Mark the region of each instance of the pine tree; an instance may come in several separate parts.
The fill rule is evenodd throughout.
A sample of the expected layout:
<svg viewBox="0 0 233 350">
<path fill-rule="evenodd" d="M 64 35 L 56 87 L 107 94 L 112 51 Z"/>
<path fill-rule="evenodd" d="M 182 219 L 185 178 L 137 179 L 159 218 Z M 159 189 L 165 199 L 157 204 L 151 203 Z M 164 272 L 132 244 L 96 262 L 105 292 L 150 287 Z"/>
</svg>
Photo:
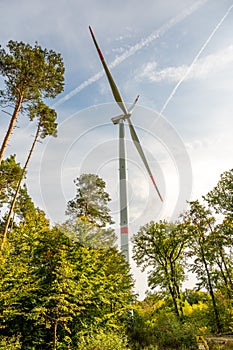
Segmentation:
<svg viewBox="0 0 233 350">
<path fill-rule="evenodd" d="M 110 201 L 110 196 L 105 190 L 106 183 L 97 175 L 93 174 L 83 174 L 74 181 L 77 193 L 74 199 L 70 200 L 67 205 L 66 215 L 70 218 L 62 225 L 64 230 L 71 235 L 73 239 L 81 244 L 87 245 L 94 248 L 101 247 L 109 247 L 114 245 L 116 238 L 114 231 L 111 226 L 113 222 L 108 205 Z"/>
<path fill-rule="evenodd" d="M 48 98 L 55 98 L 59 93 L 63 91 L 64 79 L 64 67 L 61 55 L 52 50 L 43 49 L 37 43 L 33 46 L 24 43 L 10 40 L 7 46 L 8 52 L 4 49 L 0 47 L 0 74 L 3 76 L 6 88 L 0 91 L 0 102 L 2 106 L 11 106 L 13 110 L 8 128 L 0 150 L 0 164 L 2 160 L 11 134 L 20 111 L 26 111 L 36 104 Z"/>
</svg>

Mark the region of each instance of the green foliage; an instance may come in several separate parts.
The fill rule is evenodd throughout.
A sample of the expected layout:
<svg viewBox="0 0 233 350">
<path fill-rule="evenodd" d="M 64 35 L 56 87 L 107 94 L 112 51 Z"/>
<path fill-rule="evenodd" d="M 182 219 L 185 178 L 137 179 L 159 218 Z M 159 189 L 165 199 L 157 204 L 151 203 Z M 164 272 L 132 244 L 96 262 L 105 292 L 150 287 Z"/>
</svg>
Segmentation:
<svg viewBox="0 0 233 350">
<path fill-rule="evenodd" d="M 57 114 L 55 110 L 49 107 L 44 103 L 42 101 L 38 101 L 35 103 L 30 105 L 29 108 L 29 114 L 30 120 L 33 120 L 36 116 L 39 120 L 38 125 L 40 129 L 39 133 L 40 137 L 40 138 L 44 139 L 47 135 L 57 136 L 57 123 L 55 122 L 57 117 Z"/>
<path fill-rule="evenodd" d="M 211 298 L 213 314 L 211 316 L 214 321 L 213 324 L 213 330 L 218 333 L 223 331 L 223 323 L 216 298 L 216 292 L 218 288 L 222 289 L 220 286 L 220 281 L 222 280 L 224 288 L 223 289 L 227 291 L 228 298 L 231 298 L 231 292 L 229 291 L 232 286 L 232 280 L 230 274 L 231 265 L 229 260 L 227 257 L 227 252 L 225 248 L 224 240 L 226 243 L 223 232 L 221 230 L 221 225 L 215 225 L 215 219 L 209 209 L 207 209 L 197 201 L 195 201 L 190 203 L 190 208 L 184 217 L 186 223 L 187 229 L 190 233 L 190 237 L 189 256 L 193 257 L 193 262 L 190 264 L 192 272 L 195 272 L 198 279 L 198 288 L 206 288 L 208 291 Z"/>
<path fill-rule="evenodd" d="M 186 245 L 187 239 L 186 231 L 182 225 L 178 224 L 174 224 L 163 221 L 164 222 L 156 223 L 152 222 L 140 228 L 139 232 L 133 236 L 134 247 L 133 250 L 134 254 L 133 257 L 140 266 L 144 269 L 149 266 L 153 268 L 149 273 L 149 279 L 148 277 L 149 286 L 153 288 L 160 287 L 166 294 L 171 295 L 175 311 L 178 316 L 182 316 L 182 308 L 180 296 L 181 284 L 184 280 L 185 277 L 184 272 L 184 264 L 185 260 L 184 251 Z"/>
<path fill-rule="evenodd" d="M 85 218 L 81 217 L 82 218 L 77 218 L 75 222 L 68 220 L 64 223 L 56 226 L 65 233 L 71 238 L 73 242 L 79 243 L 81 245 L 94 248 L 107 248 L 113 246 L 116 240 L 116 236 L 114 231 L 111 227 L 105 228 L 99 227 L 89 222 Z"/>
<path fill-rule="evenodd" d="M 200 302 L 204 302 L 204 303 L 208 300 L 208 296 L 207 296 L 206 292 L 198 291 L 190 289 L 185 289 L 184 293 L 183 294 L 184 298 L 191 306 Z"/>
<path fill-rule="evenodd" d="M 110 210 L 108 206 L 110 199 L 109 194 L 105 190 L 105 183 L 98 175 L 92 174 L 83 174 L 78 178 L 74 181 L 76 188 L 77 193 L 74 199 L 68 202 L 66 214 L 72 218 L 76 219 L 82 217 L 86 218 L 88 222 L 92 223 L 99 227 L 106 227 L 107 224 L 111 224 L 113 223 L 112 219 L 110 215 Z"/>
<path fill-rule="evenodd" d="M 130 349 L 128 346 L 127 338 L 125 336 L 110 330 L 101 330 L 96 333 L 92 332 L 90 332 L 85 335 L 80 334 L 80 336 L 78 344 L 78 350 L 125 350 Z"/>
<path fill-rule="evenodd" d="M 226 296 L 226 294 L 222 294 L 221 291 L 216 291 L 215 295 L 217 307 L 219 311 L 221 326 L 222 324 L 222 332 L 227 334 L 231 334 L 233 330 L 233 301 L 232 297 L 231 299 Z M 213 310 L 209 302 L 209 305 L 207 304 L 209 307 L 207 311 L 207 323 L 206 321 L 207 326 L 212 330 L 210 331 L 215 331 L 214 313 Z"/>
<path fill-rule="evenodd" d="M 108 205 L 110 201 L 109 195 L 105 190 L 105 183 L 99 176 L 92 174 L 83 174 L 74 181 L 77 188 L 77 193 L 74 199 L 68 202 L 66 213 L 69 217 L 69 218 L 60 228 L 70 236 L 75 241 L 81 244 L 94 248 L 105 247 L 109 247 L 113 246 L 116 240 L 116 236 L 114 230 L 110 227 L 113 222 Z"/>
<path fill-rule="evenodd" d="M 190 235 L 190 245 L 189 256 L 193 257 L 193 263 L 191 263 L 191 268 L 192 272 L 195 272 L 198 278 L 198 286 L 199 288 L 203 287 L 208 289 L 207 290 L 213 289 L 213 282 L 214 272 L 213 265 L 210 252 L 212 245 L 211 246 L 210 235 L 214 229 L 215 218 L 210 214 L 212 213 L 197 201 L 192 201 L 194 202 L 190 202 L 190 209 L 186 213 L 185 220 L 187 229 Z"/>
<path fill-rule="evenodd" d="M 20 337 L 18 336 L 14 336 L 10 337 L 0 337 L 0 349 L 3 350 L 16 350 L 21 349 Z"/>
<path fill-rule="evenodd" d="M 188 211 L 182 215 L 181 223 L 173 224 L 164 222 L 147 224 L 141 228 L 138 233 L 134 235 L 134 260 L 144 269 L 149 268 L 148 279 L 150 287 L 157 287 L 163 294 L 147 297 L 144 302 L 138 304 L 134 312 L 134 321 L 129 330 L 129 337 L 135 349 L 142 349 L 156 346 L 160 349 L 186 349 L 196 348 L 195 339 L 195 334 L 201 334 L 225 332 L 232 332 L 232 293 L 233 289 L 232 246 L 232 171 L 223 174 L 217 186 L 204 198 L 209 208 L 197 201 L 190 202 Z M 197 289 L 204 288 L 207 292 L 192 290 L 187 290 L 182 294 L 181 285 L 185 272 L 184 268 L 195 273 L 197 280 Z M 222 215 L 216 218 L 213 214 L 214 211 Z M 178 251 L 178 259 L 175 258 Z M 186 257 L 192 258 L 186 261 Z M 176 264 L 172 265 L 173 259 Z"/>
<path fill-rule="evenodd" d="M 55 98 L 57 94 L 63 90 L 64 80 L 64 67 L 61 55 L 56 53 L 52 50 L 43 49 L 36 43 L 34 47 L 28 44 L 11 40 L 8 44 L 8 52 L 4 49 L 0 47 L 0 73 L 5 79 L 5 89 L 0 91 L 0 103 L 12 109 L 10 122 L 0 150 L 0 164 L 2 163 L 4 154 L 18 116 L 19 112 L 23 109 L 29 113 L 30 121 L 36 117 L 39 119 L 36 134 L 24 166 L 19 177 L 14 182 L 13 190 L 11 193 L 9 211 L 6 215 L 2 237 L 1 248 L 2 250 L 7 240 L 9 226 L 12 218 L 17 197 L 20 191 L 21 184 L 25 175 L 27 167 L 32 155 L 34 148 L 39 136 L 44 139 L 47 135 L 56 136 L 57 125 L 55 122 L 57 116 L 55 111 L 49 107 L 43 102 L 43 98 Z M 0 195 L 4 201 L 9 193 L 6 193 L 8 187 L 6 183 L 0 183 Z M 4 169 L 8 165 L 7 169 L 9 175 L 13 164 L 7 164 L 3 163 Z M 15 159 L 11 159 L 11 162 Z"/>
<path fill-rule="evenodd" d="M 195 349 L 195 335 L 199 331 L 198 326 L 191 317 L 186 317 L 181 320 L 174 314 L 174 312 L 167 302 L 161 299 L 158 294 L 156 295 L 151 295 L 141 302 L 134 303 L 134 312 L 133 323 L 128 334 L 132 348 L 136 350 L 143 349 Z"/>
<path fill-rule="evenodd" d="M 28 193 L 28 191 L 25 183 L 20 189 L 19 194 L 17 198 L 16 204 L 14 208 L 14 212 L 16 216 L 17 214 L 17 219 L 21 221 L 21 222 L 25 222 L 27 219 L 28 218 L 33 218 L 39 210 L 38 208 L 35 208 L 34 204 L 31 197 Z"/>
<path fill-rule="evenodd" d="M 212 234 L 212 243 L 214 250 L 212 249 L 214 257 L 214 260 L 218 267 L 218 271 L 216 280 L 217 282 L 217 287 L 223 292 L 227 294 L 230 299 L 232 299 L 233 287 L 233 275 L 232 252 L 232 244 L 233 222 L 233 168 L 232 170 L 227 171 L 222 174 L 220 179 L 216 186 L 207 195 L 203 197 L 206 201 L 211 209 L 212 207 L 216 213 L 220 215 L 222 222 L 216 226 L 214 234 Z"/>
<path fill-rule="evenodd" d="M 6 246 L 1 255 L 0 274 L 0 319 L 2 336 L 10 336 L 19 332 L 22 336 L 21 340 L 23 349 L 41 348 L 45 349 L 68 349 L 76 344 L 80 332 L 91 327 L 97 330 L 110 328 L 121 330 L 123 324 L 121 323 L 129 309 L 132 298 L 132 280 L 129 274 L 129 269 L 122 255 L 115 249 L 90 249 L 79 245 L 71 240 L 57 228 L 50 229 L 47 221 L 39 210 L 35 210 L 34 215 L 30 214 L 26 220 L 15 227 Z"/>
<path fill-rule="evenodd" d="M 148 347 L 151 345 L 155 345 L 157 340 L 156 334 L 154 331 L 154 322 L 155 316 L 164 305 L 164 301 L 160 299 L 157 295 L 151 295 L 141 302 L 135 302 L 133 306 L 133 316 L 132 323 L 128 329 L 128 336 L 131 343 L 134 349 L 144 349 L 144 347 Z"/>
<path fill-rule="evenodd" d="M 3 90 L 0 90 L 0 104 L 5 106 L 10 111 L 6 112 L 12 116 L 0 150 L 0 164 L 3 159 L 4 154 L 18 116 L 21 111 L 27 111 L 31 120 L 39 113 L 40 119 L 32 150 L 39 133 L 43 139 L 46 135 L 55 135 L 56 129 L 56 112 L 44 104 L 43 99 L 54 98 L 63 91 L 64 83 L 64 67 L 61 55 L 52 50 L 43 49 L 36 43 L 34 47 L 28 44 L 10 40 L 7 46 L 8 52 L 4 49 L 0 47 L 0 73 L 4 79 L 5 86 Z M 30 159 L 32 151 L 31 149 L 28 159 Z"/>
<path fill-rule="evenodd" d="M 9 203 L 15 190 L 17 186 L 17 184 L 22 175 L 22 170 L 19 163 L 18 162 L 17 164 L 15 159 L 16 155 L 11 155 L 10 157 L 5 160 L 2 161 L 0 165 L 0 206 L 1 206 L 5 203 Z"/>
<path fill-rule="evenodd" d="M 205 196 L 204 195 L 204 199 L 208 202 L 211 207 L 215 209 L 217 213 L 221 213 L 225 215 L 233 215 L 233 169 L 227 171 L 222 174 L 220 179 L 216 186 Z"/>
<path fill-rule="evenodd" d="M 196 330 L 195 326 L 191 323 L 185 322 L 181 323 L 173 313 L 165 312 L 167 313 L 160 313 L 157 318 L 154 328 L 157 338 L 157 343 L 159 348 L 188 349 L 195 349 L 196 344 L 195 343 L 195 338 Z"/>
<path fill-rule="evenodd" d="M 43 49 L 37 43 L 33 46 L 24 43 L 11 40 L 7 46 L 8 52 L 2 48 L 0 50 L 0 73 L 5 79 L 5 90 L 1 90 L 1 97 L 3 102 L 16 102 L 21 94 L 23 99 L 22 102 L 26 103 L 44 98 L 53 98 L 63 90 L 64 72 L 64 68 L 61 55 L 52 50 Z"/>
</svg>

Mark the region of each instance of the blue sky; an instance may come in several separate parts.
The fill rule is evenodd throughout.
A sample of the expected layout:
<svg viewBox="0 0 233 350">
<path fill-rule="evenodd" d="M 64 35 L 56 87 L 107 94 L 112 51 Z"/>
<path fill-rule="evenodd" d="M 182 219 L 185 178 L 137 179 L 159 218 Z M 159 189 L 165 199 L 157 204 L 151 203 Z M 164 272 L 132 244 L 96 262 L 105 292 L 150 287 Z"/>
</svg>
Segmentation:
<svg viewBox="0 0 233 350">
<path fill-rule="evenodd" d="M 57 109 L 59 126 L 57 139 L 49 139 L 38 145 L 28 170 L 27 179 L 30 194 L 37 205 L 43 208 L 52 222 L 63 221 L 67 201 L 75 195 L 73 180 L 83 172 L 96 172 L 107 182 L 107 189 L 112 198 L 111 209 L 117 226 L 119 219 L 118 190 L 117 127 L 111 123 L 111 118 L 120 112 L 114 101 L 88 29 L 90 24 L 125 101 L 130 104 L 139 93 L 140 98 L 132 118 L 154 175 L 165 199 L 163 205 L 159 201 L 127 132 L 126 139 L 128 166 L 129 205 L 130 230 L 131 235 L 142 225 L 151 220 L 174 219 L 186 206 L 186 200 L 200 198 L 216 184 L 221 173 L 232 168 L 233 52 L 233 4 L 232 0 L 144 0 L 114 1 L 72 0 L 10 1 L 1 0 L 1 44 L 3 48 L 10 39 L 32 43 L 37 42 L 42 46 L 61 53 L 66 67 L 64 92 L 48 104 Z M 17 152 L 19 161 L 24 162 L 36 126 L 21 115 L 6 153 Z M 7 114 L 2 114 L 1 131 L 2 136 L 8 124 Z M 144 279 L 136 271 L 138 289 L 143 291 Z"/>
</svg>

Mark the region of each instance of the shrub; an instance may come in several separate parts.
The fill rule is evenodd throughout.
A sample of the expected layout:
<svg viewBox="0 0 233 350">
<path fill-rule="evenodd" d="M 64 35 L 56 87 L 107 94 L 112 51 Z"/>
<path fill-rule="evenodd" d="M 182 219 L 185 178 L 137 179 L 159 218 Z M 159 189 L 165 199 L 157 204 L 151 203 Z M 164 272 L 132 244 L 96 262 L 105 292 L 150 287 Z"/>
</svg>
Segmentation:
<svg viewBox="0 0 233 350">
<path fill-rule="evenodd" d="M 102 330 L 97 333 L 92 332 L 86 335 L 81 335 L 79 339 L 78 346 L 78 350 L 129 350 L 129 347 L 127 345 L 127 341 L 126 337 L 115 332 L 106 330 L 106 331 Z"/>
<path fill-rule="evenodd" d="M 21 349 L 20 338 L 19 336 L 13 336 L 11 337 L 1 337 L 0 340 L 0 349 L 3 350 L 16 350 Z"/>
<path fill-rule="evenodd" d="M 156 343 L 160 349 L 164 348 L 179 349 L 189 349 L 196 348 L 196 344 L 195 337 L 196 332 L 195 328 L 191 323 L 183 321 L 181 322 L 177 317 L 177 316 L 172 313 L 160 313 L 157 318 L 154 326 L 154 330 L 156 337 Z"/>
</svg>

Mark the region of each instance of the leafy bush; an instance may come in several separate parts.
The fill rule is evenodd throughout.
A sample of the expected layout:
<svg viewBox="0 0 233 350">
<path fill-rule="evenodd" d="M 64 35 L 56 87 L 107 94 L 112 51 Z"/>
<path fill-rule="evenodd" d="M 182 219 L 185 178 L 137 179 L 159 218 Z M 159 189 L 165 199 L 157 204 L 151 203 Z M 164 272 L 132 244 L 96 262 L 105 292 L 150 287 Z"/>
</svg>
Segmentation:
<svg viewBox="0 0 233 350">
<path fill-rule="evenodd" d="M 170 312 L 171 313 L 160 313 L 157 318 L 155 323 L 154 330 L 157 339 L 156 342 L 159 347 L 159 349 L 163 348 L 180 349 L 189 349 L 196 348 L 195 333 L 196 333 L 195 326 L 188 322 L 181 322 L 174 314 Z"/>
<path fill-rule="evenodd" d="M 0 349 L 3 350 L 16 350 L 21 349 L 20 338 L 19 336 L 14 336 L 12 337 L 1 337 L 0 340 Z"/>
<path fill-rule="evenodd" d="M 171 311 L 168 310 L 168 308 L 164 309 L 155 310 L 149 315 L 147 317 L 138 311 L 134 313 L 134 322 L 132 326 L 128 331 L 128 335 L 131 343 L 134 350 L 149 349 L 160 349 L 158 350 L 167 349 L 196 349 L 196 341 L 195 336 L 199 330 L 198 324 L 194 323 L 192 318 L 185 317 L 181 320 Z"/>
<path fill-rule="evenodd" d="M 96 333 L 92 332 L 86 335 L 82 335 L 79 340 L 78 345 L 78 350 L 129 350 L 129 347 L 127 345 L 127 340 L 125 336 L 114 332 L 106 330 L 106 331 L 101 330 Z"/>
</svg>

